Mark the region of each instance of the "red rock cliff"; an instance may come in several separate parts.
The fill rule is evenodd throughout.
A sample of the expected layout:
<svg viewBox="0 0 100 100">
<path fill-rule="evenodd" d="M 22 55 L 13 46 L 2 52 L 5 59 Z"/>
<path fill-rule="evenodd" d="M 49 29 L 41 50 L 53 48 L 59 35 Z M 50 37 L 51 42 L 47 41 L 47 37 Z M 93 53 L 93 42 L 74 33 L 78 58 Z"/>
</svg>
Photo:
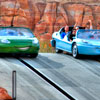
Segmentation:
<svg viewBox="0 0 100 100">
<path fill-rule="evenodd" d="M 3 26 L 10 26 L 11 24 L 11 23 L 15 26 L 19 26 L 28 27 L 32 29 L 36 35 L 40 37 L 45 38 L 49 37 L 50 40 L 51 36 L 54 31 L 58 31 L 59 29 L 67 24 L 68 25 L 74 25 L 72 24 L 78 23 L 78 25 L 83 26 L 86 24 L 89 19 L 90 19 L 93 21 L 93 25 L 95 29 L 98 21 L 99 23 L 100 21 L 100 5 L 98 5 L 100 2 L 100 0 L 81 0 L 81 2 L 78 0 L 0 0 L 0 25 Z"/>
<path fill-rule="evenodd" d="M 0 100 L 12 100 L 11 96 L 9 96 L 9 95 L 5 89 L 1 87 L 0 88 Z"/>
</svg>

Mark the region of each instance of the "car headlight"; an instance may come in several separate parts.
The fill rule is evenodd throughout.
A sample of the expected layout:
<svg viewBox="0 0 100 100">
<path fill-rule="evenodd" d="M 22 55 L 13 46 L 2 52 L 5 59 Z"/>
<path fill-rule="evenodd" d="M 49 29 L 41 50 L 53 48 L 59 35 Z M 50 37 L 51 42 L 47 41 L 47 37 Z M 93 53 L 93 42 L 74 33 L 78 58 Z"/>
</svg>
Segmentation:
<svg viewBox="0 0 100 100">
<path fill-rule="evenodd" d="M 1 43 L 7 43 L 7 44 L 11 43 L 9 40 L 5 39 L 1 39 Z"/>
<path fill-rule="evenodd" d="M 37 44 L 39 42 L 37 38 L 33 38 L 35 39 L 31 42 L 34 44 Z"/>
</svg>

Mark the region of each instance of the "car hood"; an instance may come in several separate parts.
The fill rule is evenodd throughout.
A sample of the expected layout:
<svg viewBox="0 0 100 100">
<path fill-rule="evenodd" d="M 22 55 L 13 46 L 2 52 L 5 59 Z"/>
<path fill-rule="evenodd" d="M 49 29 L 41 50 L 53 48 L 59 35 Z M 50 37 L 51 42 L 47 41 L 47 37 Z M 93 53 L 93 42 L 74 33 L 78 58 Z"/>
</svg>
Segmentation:
<svg viewBox="0 0 100 100">
<path fill-rule="evenodd" d="M 29 39 L 27 38 L 31 39 L 29 37 L 21 36 L 0 36 L 0 39 Z M 33 36 L 33 38 L 34 38 L 34 37 Z"/>
<path fill-rule="evenodd" d="M 31 46 L 32 45 L 32 41 L 34 38 L 21 37 L 13 36 L 14 37 L 10 36 L 2 36 L 4 37 L 0 37 L 0 45 L 3 44 L 1 45 L 5 44 L 11 46 Z"/>
<path fill-rule="evenodd" d="M 33 40 L 34 38 L 35 37 L 31 38 L 27 37 L 23 36 L 24 37 L 12 36 L 2 36 L 1 35 L 0 40 L 6 39 L 7 40 L 11 40 L 16 41 L 23 40 L 21 41 L 26 40 L 26 41 L 29 40 Z"/>
</svg>

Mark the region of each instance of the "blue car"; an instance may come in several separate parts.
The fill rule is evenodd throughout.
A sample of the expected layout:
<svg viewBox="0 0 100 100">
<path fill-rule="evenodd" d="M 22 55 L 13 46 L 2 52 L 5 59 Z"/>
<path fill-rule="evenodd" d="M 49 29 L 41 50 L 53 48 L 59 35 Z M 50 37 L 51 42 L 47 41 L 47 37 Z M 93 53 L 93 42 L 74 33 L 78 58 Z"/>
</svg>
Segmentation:
<svg viewBox="0 0 100 100">
<path fill-rule="evenodd" d="M 65 51 L 71 53 L 74 58 L 77 58 L 81 55 L 100 55 L 100 30 L 92 30 L 80 29 L 77 31 L 75 36 L 74 36 L 72 41 L 71 42 L 68 36 L 68 35 L 67 33 L 63 39 L 61 38 L 62 30 L 64 29 L 60 29 L 58 32 L 54 32 L 52 35 L 52 38 L 51 43 L 52 47 L 55 47 L 56 51 L 56 53 L 62 53 L 60 52 Z"/>
</svg>

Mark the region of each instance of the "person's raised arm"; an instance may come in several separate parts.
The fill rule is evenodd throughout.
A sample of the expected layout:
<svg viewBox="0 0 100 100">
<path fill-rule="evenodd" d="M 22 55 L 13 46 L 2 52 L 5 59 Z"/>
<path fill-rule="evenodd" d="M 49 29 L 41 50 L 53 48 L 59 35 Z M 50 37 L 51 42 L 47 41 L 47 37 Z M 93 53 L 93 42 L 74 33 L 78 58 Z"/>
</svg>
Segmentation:
<svg viewBox="0 0 100 100">
<path fill-rule="evenodd" d="M 92 21 L 90 20 L 87 21 L 90 23 L 90 29 L 93 29 Z"/>
</svg>

